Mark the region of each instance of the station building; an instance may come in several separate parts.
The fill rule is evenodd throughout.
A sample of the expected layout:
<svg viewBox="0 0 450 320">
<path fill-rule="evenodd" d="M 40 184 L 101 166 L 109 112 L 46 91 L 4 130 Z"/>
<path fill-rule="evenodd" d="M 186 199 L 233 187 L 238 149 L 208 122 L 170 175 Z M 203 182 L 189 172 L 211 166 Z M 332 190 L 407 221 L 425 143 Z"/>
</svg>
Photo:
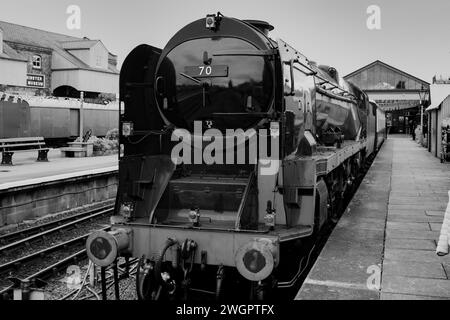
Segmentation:
<svg viewBox="0 0 450 320">
<path fill-rule="evenodd" d="M 428 149 L 435 157 L 441 158 L 441 154 L 444 150 L 442 149 L 443 143 L 450 142 L 446 133 L 449 131 L 446 126 L 450 125 L 450 78 L 445 79 L 433 77 L 432 83 L 430 87 L 431 100 L 431 104 L 426 110 L 428 114 L 429 140 Z M 444 151 L 449 152 L 450 149 Z"/>
<path fill-rule="evenodd" d="M 79 38 L 0 21 L 0 92 L 25 96 L 49 96 L 79 98 L 82 91 L 87 101 L 114 101 L 118 93 L 119 73 L 117 66 L 117 56 L 109 52 L 101 40 L 93 40 L 86 38 Z"/>
<path fill-rule="evenodd" d="M 371 100 L 375 101 L 386 113 L 386 124 L 388 133 L 401 133 L 410 134 L 410 125 L 412 121 L 415 125 L 421 125 L 421 115 L 423 111 L 424 134 L 427 132 L 427 115 L 424 110 L 429 104 L 429 83 L 414 76 L 378 60 L 377 60 L 345 76 L 344 79 L 356 85 L 366 92 Z"/>
</svg>

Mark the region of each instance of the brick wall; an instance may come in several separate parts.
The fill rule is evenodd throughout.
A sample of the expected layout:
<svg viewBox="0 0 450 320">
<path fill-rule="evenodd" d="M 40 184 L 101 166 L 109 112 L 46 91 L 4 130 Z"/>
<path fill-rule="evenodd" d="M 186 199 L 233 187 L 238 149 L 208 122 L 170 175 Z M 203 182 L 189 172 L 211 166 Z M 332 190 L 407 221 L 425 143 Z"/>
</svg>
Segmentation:
<svg viewBox="0 0 450 320">
<path fill-rule="evenodd" d="M 3 190 L 0 190 L 0 227 L 9 224 L 16 224 L 28 219 L 33 219 L 64 211 L 110 200 L 115 198 L 117 191 L 117 185 L 118 181 L 117 172 L 110 172 L 93 175 L 76 177 L 65 180 L 59 180 Z"/>
<path fill-rule="evenodd" d="M 52 50 L 47 48 L 36 47 L 28 45 L 18 43 L 8 42 L 9 47 L 10 46 L 20 54 L 28 59 L 27 68 L 27 73 L 30 74 L 40 75 L 44 75 L 45 79 L 44 88 L 25 87 L 5 86 L 7 90 L 4 90 L 9 93 L 13 93 L 33 95 L 51 95 L 51 77 L 52 73 L 51 69 L 52 57 Z M 33 68 L 32 58 L 35 54 L 41 56 L 41 69 L 37 69 Z"/>
</svg>

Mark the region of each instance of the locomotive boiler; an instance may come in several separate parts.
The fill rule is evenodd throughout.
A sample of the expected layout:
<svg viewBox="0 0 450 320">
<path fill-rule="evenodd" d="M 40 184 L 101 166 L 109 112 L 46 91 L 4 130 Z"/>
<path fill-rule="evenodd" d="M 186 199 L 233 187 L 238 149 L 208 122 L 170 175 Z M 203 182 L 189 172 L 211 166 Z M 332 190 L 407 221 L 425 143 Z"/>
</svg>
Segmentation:
<svg viewBox="0 0 450 320">
<path fill-rule="evenodd" d="M 120 138 L 119 185 L 111 232 L 93 232 L 86 243 L 89 258 L 98 266 L 106 267 L 120 256 L 139 257 L 136 286 L 139 299 L 188 299 L 193 292 L 209 294 L 218 299 L 229 296 L 243 295 L 252 299 L 263 299 L 279 288 L 292 287 L 299 278 L 304 240 L 313 238 L 327 222 L 335 218 L 341 209 L 344 195 L 353 188 L 353 183 L 368 157 L 372 156 L 383 140 L 379 110 L 359 88 L 341 78 L 335 68 L 314 63 L 282 40 L 273 40 L 268 36 L 273 27 L 264 21 L 231 19 L 218 13 L 192 22 L 175 34 L 163 49 L 143 44 L 134 49 L 124 61 L 120 78 Z"/>
</svg>

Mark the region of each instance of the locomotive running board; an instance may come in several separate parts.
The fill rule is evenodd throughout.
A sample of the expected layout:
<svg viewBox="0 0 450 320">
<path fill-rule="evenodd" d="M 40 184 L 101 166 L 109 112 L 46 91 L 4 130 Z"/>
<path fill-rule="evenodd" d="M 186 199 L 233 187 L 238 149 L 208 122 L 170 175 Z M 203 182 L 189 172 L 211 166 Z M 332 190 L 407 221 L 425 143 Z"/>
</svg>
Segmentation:
<svg viewBox="0 0 450 320">
<path fill-rule="evenodd" d="M 317 176 L 325 175 L 332 171 L 338 167 L 346 160 L 354 155 L 359 152 L 366 147 L 366 139 L 359 141 L 354 141 L 346 140 L 343 145 L 341 149 L 331 148 L 324 148 L 318 149 L 318 153 L 311 158 L 316 161 L 316 172 Z"/>
</svg>

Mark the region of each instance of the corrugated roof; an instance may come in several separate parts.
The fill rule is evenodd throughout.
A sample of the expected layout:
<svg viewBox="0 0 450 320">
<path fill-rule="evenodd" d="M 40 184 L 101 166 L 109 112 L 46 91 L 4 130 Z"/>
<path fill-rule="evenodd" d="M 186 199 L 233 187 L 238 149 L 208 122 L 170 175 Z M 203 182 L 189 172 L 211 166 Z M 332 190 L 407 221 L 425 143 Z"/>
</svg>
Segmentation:
<svg viewBox="0 0 450 320">
<path fill-rule="evenodd" d="M 439 109 L 441 104 L 450 94 L 450 84 L 434 84 L 430 85 L 430 93 L 431 105 L 425 110 L 427 111 L 436 110 L 434 109 Z"/>
<path fill-rule="evenodd" d="M 38 47 L 48 48 L 53 50 L 59 54 L 68 61 L 73 64 L 75 69 L 79 69 L 117 73 L 118 75 L 119 71 L 113 66 L 109 65 L 107 70 L 100 69 L 91 67 L 65 50 L 62 44 L 72 42 L 79 42 L 92 41 L 89 40 L 42 30 L 2 21 L 0 21 L 0 28 L 3 29 L 3 35 L 4 41 L 25 44 Z"/>
</svg>

